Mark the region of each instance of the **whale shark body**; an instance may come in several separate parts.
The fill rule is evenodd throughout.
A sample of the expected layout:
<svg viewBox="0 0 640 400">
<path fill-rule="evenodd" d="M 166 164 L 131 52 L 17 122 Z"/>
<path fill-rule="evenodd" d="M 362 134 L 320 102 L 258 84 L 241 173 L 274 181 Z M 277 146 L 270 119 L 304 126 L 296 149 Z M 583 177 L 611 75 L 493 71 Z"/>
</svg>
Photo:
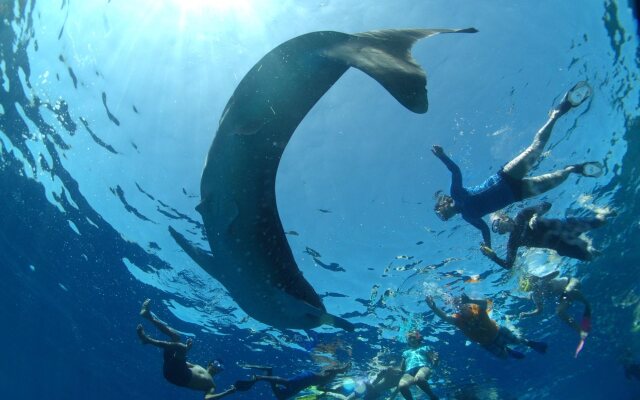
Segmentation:
<svg viewBox="0 0 640 400">
<path fill-rule="evenodd" d="M 261 322 L 277 328 L 311 329 L 325 324 L 351 331 L 354 326 L 344 319 L 328 313 L 319 296 L 298 268 L 286 238 L 277 210 L 275 191 L 276 174 L 282 154 L 295 129 L 313 106 L 350 67 L 360 69 L 383 85 L 403 106 L 416 113 L 425 113 L 427 109 L 426 74 L 410 54 L 411 47 L 417 40 L 441 33 L 476 32 L 474 28 L 464 29 L 425 29 L 385 30 L 351 34 L 329 31 L 308 33 L 285 42 L 268 53 L 251 69 L 238 85 L 223 112 L 216 135 L 207 157 L 201 181 L 201 202 L 196 208 L 203 220 L 211 253 L 196 247 L 173 228 L 169 228 L 173 237 L 188 255 L 226 288 L 232 298 L 248 315 Z"/>
</svg>

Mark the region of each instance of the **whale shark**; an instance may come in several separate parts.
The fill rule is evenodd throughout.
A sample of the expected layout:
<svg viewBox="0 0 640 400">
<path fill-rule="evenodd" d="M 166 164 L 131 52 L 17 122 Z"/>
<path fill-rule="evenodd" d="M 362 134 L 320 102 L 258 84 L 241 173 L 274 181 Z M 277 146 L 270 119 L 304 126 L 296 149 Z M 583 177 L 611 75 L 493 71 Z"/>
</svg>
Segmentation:
<svg viewBox="0 0 640 400">
<path fill-rule="evenodd" d="M 238 85 L 223 111 L 216 134 L 207 156 L 201 179 L 201 200 L 196 209 L 201 215 L 211 252 L 196 246 L 170 226 L 170 233 L 182 249 L 211 276 L 221 283 L 241 309 L 256 320 L 279 329 L 311 329 L 325 324 L 351 332 L 355 328 L 349 321 L 328 313 L 320 297 L 299 269 L 285 235 L 276 204 L 275 183 L 279 162 L 289 140 L 300 123 L 314 105 L 350 67 L 357 68 L 377 81 L 403 106 L 414 113 L 426 113 L 428 108 L 426 74 L 411 55 L 411 48 L 417 40 L 443 33 L 474 33 L 477 29 L 391 29 L 352 34 L 330 31 L 311 32 L 286 41 L 269 52 L 251 68 Z"/>
</svg>

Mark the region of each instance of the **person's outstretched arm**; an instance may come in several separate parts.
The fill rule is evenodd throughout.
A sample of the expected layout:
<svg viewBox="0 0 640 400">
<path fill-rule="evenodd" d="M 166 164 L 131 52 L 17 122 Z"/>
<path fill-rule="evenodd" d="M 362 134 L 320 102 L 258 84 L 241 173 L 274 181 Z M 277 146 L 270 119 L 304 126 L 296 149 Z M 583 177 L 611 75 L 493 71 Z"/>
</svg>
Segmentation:
<svg viewBox="0 0 640 400">
<path fill-rule="evenodd" d="M 436 315 L 447 323 L 454 324 L 455 321 L 454 318 L 447 314 L 441 309 L 436 306 L 434 301 L 432 297 L 431 296 L 427 296 L 425 300 L 427 304 Z"/>
<path fill-rule="evenodd" d="M 541 295 L 535 291 L 532 294 L 532 301 L 533 301 L 535 305 L 535 309 L 531 311 L 525 312 L 521 312 L 519 315 L 520 318 L 528 317 L 540 314 L 543 310 L 543 299 Z"/>
<path fill-rule="evenodd" d="M 204 396 L 205 400 L 214 400 L 219 399 L 235 392 L 236 392 L 236 388 L 232 385 L 226 390 L 222 392 L 218 393 L 209 393 Z"/>
<path fill-rule="evenodd" d="M 445 153 L 442 147 L 438 145 L 434 145 L 432 148 L 432 153 L 442 161 L 452 174 L 452 179 L 451 190 L 452 194 L 455 190 L 462 189 L 462 177 L 460 169 L 455 162 L 450 159 Z"/>
<path fill-rule="evenodd" d="M 469 219 L 462 217 L 470 224 L 480 230 L 483 238 L 483 243 L 486 247 L 491 248 L 491 235 L 490 230 L 488 226 L 485 221 L 481 218 L 477 218 Z"/>
<path fill-rule="evenodd" d="M 544 214 L 549 211 L 552 206 L 553 205 L 549 202 L 546 202 L 546 201 L 539 204 L 523 209 L 522 212 L 526 210 L 530 210 L 533 214 L 536 214 L 540 216 Z"/>
<path fill-rule="evenodd" d="M 513 241 L 511 236 L 507 244 L 507 255 L 506 259 L 503 259 L 498 256 L 493 249 L 489 247 L 484 244 L 481 244 L 481 252 L 491 260 L 503 268 L 509 270 L 513 267 L 517 254 L 518 247 L 514 239 Z"/>
</svg>

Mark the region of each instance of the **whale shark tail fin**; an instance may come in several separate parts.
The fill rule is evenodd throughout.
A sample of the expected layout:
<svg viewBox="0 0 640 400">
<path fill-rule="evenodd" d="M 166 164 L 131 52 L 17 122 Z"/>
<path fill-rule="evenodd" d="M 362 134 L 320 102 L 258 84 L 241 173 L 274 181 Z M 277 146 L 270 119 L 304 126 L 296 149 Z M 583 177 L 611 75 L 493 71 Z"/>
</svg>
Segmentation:
<svg viewBox="0 0 640 400">
<path fill-rule="evenodd" d="M 417 40 L 442 33 L 474 33 L 478 31 L 474 28 L 464 29 L 412 29 L 382 30 L 353 34 L 352 39 L 338 45 L 331 47 L 324 52 L 326 56 L 338 59 L 352 66 L 361 70 L 379 82 L 394 97 L 404 106 L 415 113 L 427 113 L 428 105 L 426 86 L 426 73 L 411 55 L 411 48 Z"/>
<path fill-rule="evenodd" d="M 321 316 L 320 320 L 322 324 L 327 325 L 333 326 L 340 329 L 350 332 L 354 331 L 355 327 L 354 325 L 345 319 L 328 313 L 325 313 Z"/>
<path fill-rule="evenodd" d="M 171 235 L 180 247 L 199 265 L 203 268 L 210 273 L 212 273 L 213 257 L 207 252 L 201 249 L 196 247 L 189 242 L 183 235 L 176 231 L 173 227 L 169 226 L 169 231 Z"/>
</svg>

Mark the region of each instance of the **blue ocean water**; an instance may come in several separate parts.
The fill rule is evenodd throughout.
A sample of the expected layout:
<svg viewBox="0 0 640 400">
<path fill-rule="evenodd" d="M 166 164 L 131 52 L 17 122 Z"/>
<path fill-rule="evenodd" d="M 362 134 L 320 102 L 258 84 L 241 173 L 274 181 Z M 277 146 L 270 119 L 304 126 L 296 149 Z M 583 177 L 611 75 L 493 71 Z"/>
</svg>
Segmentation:
<svg viewBox="0 0 640 400">
<path fill-rule="evenodd" d="M 370 2 L 236 0 L 24 1 L 0 0 L 0 157 L 1 341 L 5 344 L 0 369 L 1 399 L 193 399 L 202 394 L 170 385 L 163 379 L 161 351 L 140 344 L 135 332 L 141 300 L 151 297 L 155 313 L 195 341 L 189 359 L 201 363 L 219 357 L 227 367 L 216 379 L 219 389 L 251 374 L 236 363 L 270 364 L 284 377 L 334 362 L 353 361 L 350 376 L 362 380 L 379 365 L 397 359 L 405 347 L 404 333 L 417 327 L 442 360 L 432 378 L 434 391 L 443 399 L 640 399 L 640 381 L 625 378 L 622 358 L 640 359 L 639 204 L 640 171 L 639 66 L 637 7 L 633 1 L 561 1 L 511 2 L 420 1 Z M 279 213 L 296 261 L 329 310 L 357 325 L 350 334 L 326 326 L 307 331 L 273 329 L 248 317 L 215 281 L 184 253 L 167 232 L 170 224 L 204 245 L 202 219 L 194 209 L 200 199 L 199 185 L 202 166 L 226 103 L 243 76 L 264 54 L 288 39 L 311 31 L 328 30 L 353 33 L 382 28 L 478 28 L 476 35 L 440 35 L 417 43 L 412 54 L 428 75 L 429 112 L 415 115 L 396 102 L 380 85 L 358 70 L 350 69 L 307 115 L 288 145 L 278 171 L 277 196 Z M 515 315 L 532 305 L 518 288 L 518 276 L 493 265 L 478 251 L 479 233 L 458 218 L 444 224 L 432 212 L 433 192 L 448 188 L 449 174 L 429 150 L 433 144 L 440 144 L 458 160 L 467 183 L 478 183 L 525 147 L 566 89 L 581 80 L 588 80 L 595 91 L 589 103 L 571 112 L 556 125 L 539 172 L 591 159 L 603 162 L 606 173 L 598 179 L 575 178 L 535 200 L 552 201 L 551 216 L 582 215 L 588 210 L 615 210 L 607 225 L 588 234 L 601 254 L 592 262 L 579 262 L 538 252 L 524 254 L 522 267 L 535 271 L 557 269 L 580 278 L 594 309 L 593 330 L 579 358 L 573 358 L 578 337 L 547 310 L 542 318 L 519 320 Z M 422 300 L 426 293 L 445 299 L 462 293 L 494 299 L 493 318 L 523 334 L 550 343 L 547 355 L 528 352 L 525 361 L 497 359 L 433 316 Z M 233 398 L 272 398 L 266 384 Z M 504 252 L 504 238 L 494 238 L 498 252 Z"/>
</svg>

